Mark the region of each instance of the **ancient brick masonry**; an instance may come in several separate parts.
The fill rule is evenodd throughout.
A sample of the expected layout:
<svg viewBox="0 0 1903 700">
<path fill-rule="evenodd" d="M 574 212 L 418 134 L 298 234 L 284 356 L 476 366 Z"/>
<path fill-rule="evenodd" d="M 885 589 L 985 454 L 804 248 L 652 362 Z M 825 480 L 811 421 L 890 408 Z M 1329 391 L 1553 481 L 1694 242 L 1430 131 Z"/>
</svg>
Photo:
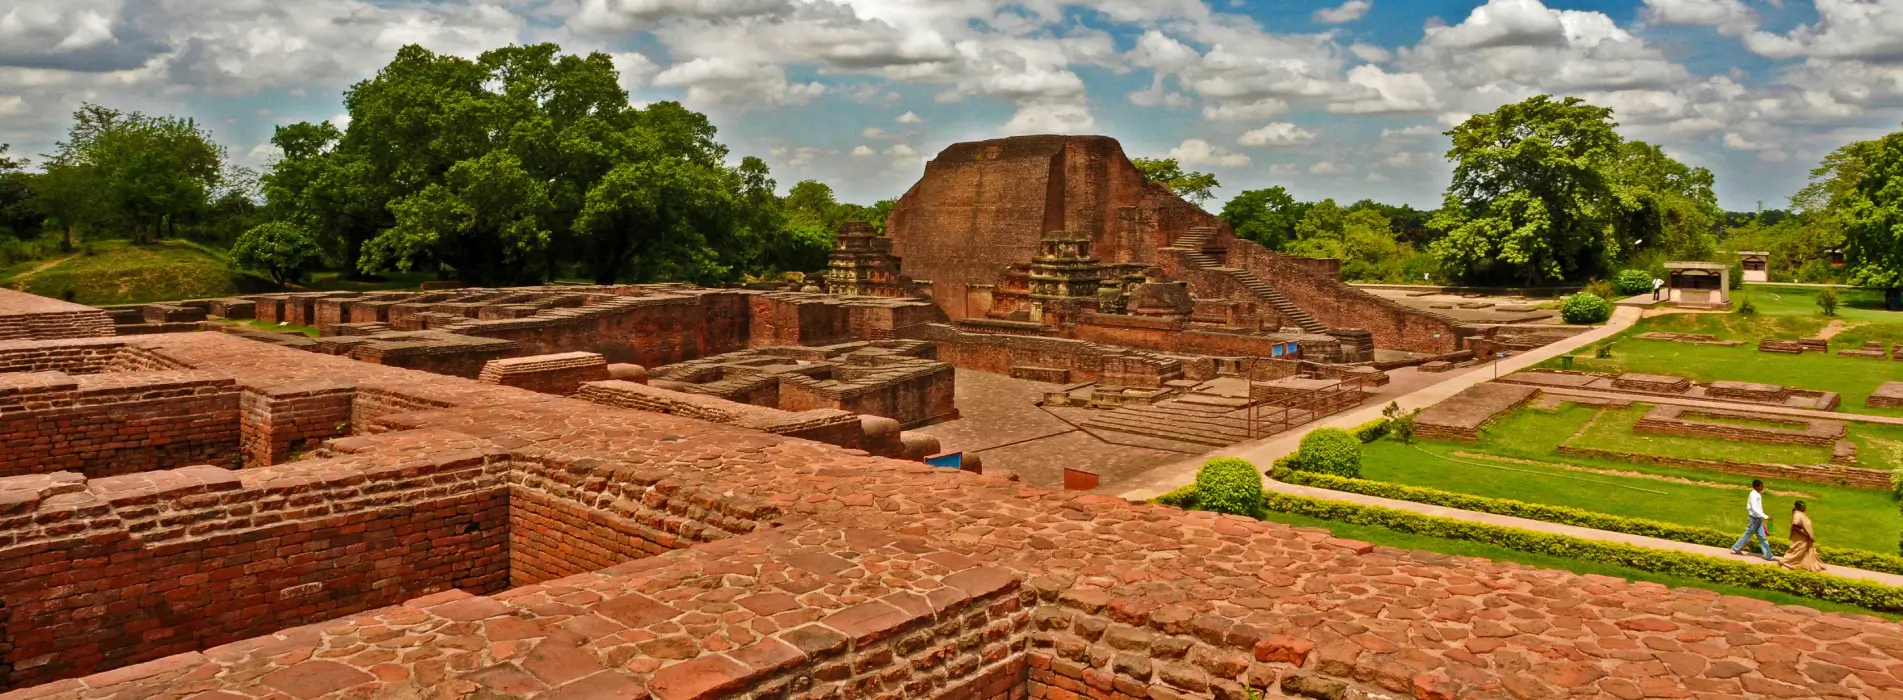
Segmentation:
<svg viewBox="0 0 1903 700">
<path fill-rule="evenodd" d="M 600 354 L 587 352 L 568 352 L 555 354 L 493 360 L 486 363 L 478 377 L 483 382 L 526 389 L 543 393 L 566 395 L 574 393 L 584 382 L 608 380 L 609 376 L 608 363 Z"/>
<path fill-rule="evenodd" d="M 0 341 L 29 339 L 63 339 L 108 336 L 114 335 L 113 322 L 105 312 L 95 308 L 0 288 Z"/>
<path fill-rule="evenodd" d="M 5 601 L 0 657 L 17 698 L 511 697 L 592 698 L 839 697 L 946 698 L 1064 697 L 1239 698 L 1242 687 L 1308 697 L 1666 697 L 1688 692 L 1718 697 L 1897 697 L 1903 686 L 1903 636 L 1894 623 L 1685 589 L 1370 546 L 1282 525 L 1082 494 L 1047 492 L 1004 480 L 870 457 L 818 443 L 266 346 L 217 333 L 144 336 L 131 341 L 189 366 L 242 374 L 253 388 L 321 379 L 358 381 L 353 419 L 371 433 L 336 439 L 316 458 L 236 472 L 199 467 L 86 480 L 76 474 L 0 478 L 0 599 Z M 566 499 L 571 517 L 551 537 L 522 537 L 508 523 L 521 503 Z M 588 573 L 559 569 L 619 560 Z"/>
<path fill-rule="evenodd" d="M 203 372 L 175 370 L 144 373 L 105 373 L 74 376 L 57 371 L 0 374 L 0 476 L 73 471 L 96 477 L 203 463 L 237 466 L 239 388 L 231 378 Z"/>
</svg>

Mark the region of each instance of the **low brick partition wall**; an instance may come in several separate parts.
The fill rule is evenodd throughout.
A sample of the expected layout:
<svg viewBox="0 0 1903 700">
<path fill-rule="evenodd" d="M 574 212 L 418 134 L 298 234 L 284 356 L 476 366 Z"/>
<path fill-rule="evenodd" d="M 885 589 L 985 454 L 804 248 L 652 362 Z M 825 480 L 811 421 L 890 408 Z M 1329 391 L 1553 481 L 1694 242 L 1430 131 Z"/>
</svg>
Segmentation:
<svg viewBox="0 0 1903 700">
<path fill-rule="evenodd" d="M 629 382 L 612 380 L 584 383 L 575 398 L 598 404 L 680 416 L 852 448 L 860 447 L 863 432 L 858 415 L 835 409 L 820 409 L 792 412 L 740 403 L 724 399 Z"/>
<path fill-rule="evenodd" d="M 480 375 L 484 366 L 491 360 L 515 356 L 519 351 L 518 345 L 510 341 L 425 331 L 403 334 L 409 338 L 391 338 L 379 336 L 363 336 L 358 338 L 382 338 L 381 342 L 365 342 L 350 349 L 349 356 L 364 362 L 474 379 Z"/>
<path fill-rule="evenodd" d="M 1667 394 L 1679 394 L 1689 390 L 1691 386 L 1690 380 L 1677 376 L 1635 373 L 1628 373 L 1617 376 L 1613 381 L 1613 387 L 1620 390 Z"/>
<path fill-rule="evenodd" d="M 1 687 L 19 687 L 200 649 L 453 588 L 484 592 L 501 591 L 507 584 L 507 503 L 502 464 L 479 451 L 354 462 L 307 462 L 234 472 L 206 465 L 91 479 L 67 472 L 0 479 L 0 579 L 6 659 Z"/>
<path fill-rule="evenodd" d="M 1608 460 L 1694 468 L 1746 476 L 1818 483 L 1889 491 L 1891 471 L 1847 466 L 1839 464 L 1809 465 L 1791 465 L 1680 458 L 1625 452 L 1562 443 L 1555 451 L 1563 454 Z"/>
<path fill-rule="evenodd" d="M 1882 384 L 1867 398 L 1866 405 L 1871 407 L 1892 408 L 1903 408 L 1903 381 L 1889 381 Z"/>
<path fill-rule="evenodd" d="M 1533 400 L 1541 392 L 1534 387 L 1492 382 L 1486 382 L 1468 388 L 1451 397 L 1425 409 L 1416 418 L 1417 436 L 1426 439 L 1477 442 L 1479 430 L 1489 422 Z"/>
<path fill-rule="evenodd" d="M 1706 395 L 1710 397 L 1734 400 L 1776 403 L 1783 403 L 1793 394 L 1792 390 L 1784 386 L 1761 383 L 1737 381 L 1721 381 L 1710 382 L 1706 387 Z"/>
<path fill-rule="evenodd" d="M 111 336 L 115 334 L 113 320 L 104 310 L 0 287 L 0 341 L 17 340 L 48 340 Z"/>
<path fill-rule="evenodd" d="M 1879 341 L 1866 341 L 1862 347 L 1855 349 L 1848 349 L 1838 352 L 1838 357 L 1884 360 L 1890 358 L 1886 343 Z"/>
<path fill-rule="evenodd" d="M 1809 352 L 1828 353 L 1828 341 L 1820 338 L 1809 338 L 1805 339 L 1769 339 L 1761 340 L 1758 346 L 1758 351 L 1780 354 L 1790 354 L 1794 355 Z"/>
<path fill-rule="evenodd" d="M 240 398 L 243 465 L 247 467 L 263 467 L 284 462 L 295 452 L 309 449 L 324 440 L 350 434 L 356 385 L 353 381 L 313 380 L 246 390 Z"/>
<path fill-rule="evenodd" d="M 256 302 L 247 299 L 237 298 L 225 298 L 209 300 L 207 311 L 209 315 L 235 320 L 247 320 L 256 318 Z"/>
<path fill-rule="evenodd" d="M 1820 446 L 1833 446 L 1847 435 L 1847 426 L 1843 422 L 1700 408 L 1677 405 L 1664 404 L 1654 406 L 1634 426 L 1634 432 L 1709 437 L 1732 441 Z M 1705 420 L 1700 418 L 1726 418 L 1779 424 L 1786 427 L 1775 428 Z"/>
<path fill-rule="evenodd" d="M 240 390 L 232 378 L 197 371 L 172 370 L 140 373 L 103 373 L 74 376 L 55 371 L 0 374 L 0 477 L 69 471 L 99 477 L 200 464 L 238 465 Z"/>
<path fill-rule="evenodd" d="M 608 363 L 600 354 L 588 352 L 571 352 L 556 354 L 492 360 L 486 363 L 478 376 L 478 381 L 515 387 L 548 394 L 567 395 L 575 393 L 584 382 L 609 380 Z"/>
</svg>

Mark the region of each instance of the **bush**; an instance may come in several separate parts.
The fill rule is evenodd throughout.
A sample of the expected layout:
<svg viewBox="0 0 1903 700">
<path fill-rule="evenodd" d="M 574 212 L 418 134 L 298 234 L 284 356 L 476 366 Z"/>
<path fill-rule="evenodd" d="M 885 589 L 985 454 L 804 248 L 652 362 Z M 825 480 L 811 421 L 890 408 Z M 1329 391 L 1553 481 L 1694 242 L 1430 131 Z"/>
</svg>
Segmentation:
<svg viewBox="0 0 1903 700">
<path fill-rule="evenodd" d="M 1318 428 L 1305 435 L 1300 443 L 1295 464 L 1296 469 L 1350 478 L 1359 478 L 1361 461 L 1361 442 L 1348 432 L 1334 428 Z"/>
<path fill-rule="evenodd" d="M 1827 287 L 1820 290 L 1815 302 L 1825 316 L 1835 316 L 1840 302 L 1839 294 L 1836 289 Z"/>
<path fill-rule="evenodd" d="M 1612 314 L 1612 304 L 1603 297 L 1587 292 L 1581 292 L 1564 298 L 1561 308 L 1561 315 L 1568 324 L 1595 324 L 1605 322 Z"/>
<path fill-rule="evenodd" d="M 1758 312 L 1756 307 L 1749 297 L 1744 297 L 1735 312 L 1740 315 L 1754 315 Z"/>
<path fill-rule="evenodd" d="M 1366 422 L 1351 429 L 1351 433 L 1363 444 L 1374 442 L 1389 434 L 1391 426 L 1388 418 L 1384 417 Z"/>
<path fill-rule="evenodd" d="M 257 226 L 240 235 L 229 252 L 230 261 L 238 266 L 266 272 L 279 286 L 296 279 L 320 260 L 322 252 L 313 236 L 306 230 L 288 223 L 272 222 Z"/>
<path fill-rule="evenodd" d="M 1597 359 L 1607 359 L 1613 357 L 1613 344 L 1609 343 L 1605 343 L 1595 347 L 1593 356 Z"/>
<path fill-rule="evenodd" d="M 1207 461 L 1198 471 L 1195 484 L 1195 502 L 1197 508 L 1222 513 L 1254 516 L 1261 511 L 1263 495 L 1261 475 L 1251 463 L 1237 458 L 1215 458 Z"/>
<path fill-rule="evenodd" d="M 1420 413 L 1420 409 L 1409 411 L 1402 410 L 1397 402 L 1392 402 L 1382 411 L 1389 425 L 1388 432 L 1396 437 L 1404 444 L 1411 444 L 1416 428 L 1415 418 Z"/>
<path fill-rule="evenodd" d="M 1387 482 L 1340 478 L 1327 475 L 1295 472 L 1277 472 L 1273 477 L 1282 482 L 1345 492 L 1509 516 L 1718 547 L 1729 547 L 1737 539 L 1734 532 L 1611 515 L 1574 508 L 1479 496 Z M 1868 570 L 1903 574 L 1903 557 L 1850 548 L 1818 547 L 1820 557 L 1828 563 Z M 1773 549 L 1780 554 L 1788 549 L 1789 541 L 1773 537 Z"/>
<path fill-rule="evenodd" d="M 1482 524 L 1397 510 L 1269 492 L 1265 497 L 1266 509 L 1346 523 L 1380 527 L 1399 532 L 1484 543 L 1518 551 L 1626 566 L 1651 572 L 1688 577 L 1719 584 L 1745 586 L 1886 611 L 1903 610 L 1903 588 L 1825 574 L 1789 570 L 1738 560 L 1731 560 Z"/>
<path fill-rule="evenodd" d="M 1593 279 L 1586 284 L 1582 291 L 1607 300 L 1616 298 L 1620 295 L 1613 283 L 1598 279 Z"/>
<path fill-rule="evenodd" d="M 1620 294 L 1628 296 L 1646 293 L 1651 291 L 1653 287 L 1652 280 L 1656 278 L 1648 271 L 1637 269 L 1626 269 L 1618 273 L 1612 282 L 1615 289 Z"/>
</svg>

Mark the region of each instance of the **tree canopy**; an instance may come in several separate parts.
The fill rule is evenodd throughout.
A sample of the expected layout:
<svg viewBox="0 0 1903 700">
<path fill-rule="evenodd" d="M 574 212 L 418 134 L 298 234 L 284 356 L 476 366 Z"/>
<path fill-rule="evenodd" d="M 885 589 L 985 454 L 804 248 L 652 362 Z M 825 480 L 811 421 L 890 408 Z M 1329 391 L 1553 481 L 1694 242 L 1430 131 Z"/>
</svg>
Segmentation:
<svg viewBox="0 0 1903 700">
<path fill-rule="evenodd" d="M 1296 201 L 1283 187 L 1275 186 L 1266 189 L 1248 190 L 1240 193 L 1223 206 L 1221 215 L 1237 236 L 1259 243 L 1271 249 L 1279 249 L 1295 238 L 1295 226 L 1306 214 L 1310 205 Z"/>
<path fill-rule="evenodd" d="M 1214 197 L 1213 190 L 1221 185 L 1213 174 L 1183 170 L 1175 158 L 1132 158 L 1132 163 L 1148 181 L 1162 185 L 1191 203 L 1201 206 Z"/>
<path fill-rule="evenodd" d="M 1441 210 L 1432 225 L 1445 234 L 1430 247 L 1444 269 L 1459 278 L 1476 281 L 1514 282 L 1530 285 L 1564 281 L 1600 271 L 1618 246 L 1607 228 L 1618 210 L 1613 165 L 1622 145 L 1609 109 L 1590 105 L 1575 97 L 1558 100 L 1542 95 L 1473 117 L 1447 133 L 1454 143 L 1446 156 L 1457 164 Z"/>
<path fill-rule="evenodd" d="M 1814 175 L 1822 192 L 1812 196 L 1826 199 L 1824 207 L 1836 213 L 1842 225 L 1846 271 L 1852 284 L 1890 289 L 1903 288 L 1903 130 L 1874 141 L 1852 144 L 1831 155 Z M 1889 301 L 1892 308 L 1897 306 L 1895 295 L 1891 294 Z"/>
<path fill-rule="evenodd" d="M 135 242 L 144 242 L 162 234 L 170 235 L 178 225 L 205 213 L 225 176 L 225 150 L 192 120 L 165 116 L 150 116 L 85 103 L 76 113 L 67 137 L 44 162 L 45 172 L 35 183 L 36 209 L 65 229 L 104 227 L 129 233 Z"/>
</svg>

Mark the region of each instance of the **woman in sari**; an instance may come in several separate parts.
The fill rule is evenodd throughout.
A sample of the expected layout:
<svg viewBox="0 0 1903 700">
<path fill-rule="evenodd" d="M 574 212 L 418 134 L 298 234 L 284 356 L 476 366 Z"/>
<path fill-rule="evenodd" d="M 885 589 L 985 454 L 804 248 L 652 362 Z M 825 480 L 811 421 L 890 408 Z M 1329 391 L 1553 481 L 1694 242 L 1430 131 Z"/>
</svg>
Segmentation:
<svg viewBox="0 0 1903 700">
<path fill-rule="evenodd" d="M 1813 525 L 1806 511 L 1806 504 L 1802 501 L 1796 501 L 1791 516 L 1789 537 L 1791 544 L 1786 553 L 1777 560 L 1780 566 L 1789 569 L 1808 571 L 1821 571 L 1825 568 L 1820 560 L 1815 546 Z"/>
</svg>

